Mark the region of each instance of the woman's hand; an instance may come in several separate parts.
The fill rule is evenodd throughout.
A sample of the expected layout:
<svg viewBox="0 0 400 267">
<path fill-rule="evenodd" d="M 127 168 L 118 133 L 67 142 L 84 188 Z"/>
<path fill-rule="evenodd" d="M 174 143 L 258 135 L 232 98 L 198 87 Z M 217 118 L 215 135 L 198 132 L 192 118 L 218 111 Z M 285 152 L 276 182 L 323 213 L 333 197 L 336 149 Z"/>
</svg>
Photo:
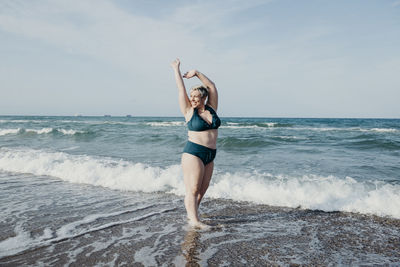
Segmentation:
<svg viewBox="0 0 400 267">
<path fill-rule="evenodd" d="M 183 75 L 183 77 L 188 79 L 193 77 L 196 76 L 197 70 L 191 70 L 187 72 Z"/>
<path fill-rule="evenodd" d="M 177 69 L 179 69 L 180 65 L 180 61 L 177 57 L 171 64 L 172 68 L 176 70 Z"/>
</svg>

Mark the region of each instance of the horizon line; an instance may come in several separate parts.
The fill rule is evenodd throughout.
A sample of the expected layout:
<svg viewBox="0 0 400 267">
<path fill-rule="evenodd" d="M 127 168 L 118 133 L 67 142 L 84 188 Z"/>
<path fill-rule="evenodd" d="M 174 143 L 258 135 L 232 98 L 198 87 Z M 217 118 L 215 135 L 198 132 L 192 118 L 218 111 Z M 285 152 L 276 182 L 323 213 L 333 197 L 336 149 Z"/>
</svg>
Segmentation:
<svg viewBox="0 0 400 267">
<path fill-rule="evenodd" d="M 162 118 L 174 118 L 183 117 L 183 115 L 177 116 L 168 116 L 146 115 L 129 115 L 131 114 L 123 115 L 111 115 L 107 114 L 103 115 L 80 115 L 82 114 L 76 115 L 6 115 L 0 114 L 0 117 L 78 117 L 76 118 L 83 117 L 97 117 L 108 118 L 112 117 L 117 118 L 141 118 L 146 117 L 157 118 L 155 117 Z M 222 118 L 260 118 L 283 119 L 400 119 L 400 117 L 310 117 L 306 116 L 302 117 L 288 116 L 219 116 Z"/>
</svg>

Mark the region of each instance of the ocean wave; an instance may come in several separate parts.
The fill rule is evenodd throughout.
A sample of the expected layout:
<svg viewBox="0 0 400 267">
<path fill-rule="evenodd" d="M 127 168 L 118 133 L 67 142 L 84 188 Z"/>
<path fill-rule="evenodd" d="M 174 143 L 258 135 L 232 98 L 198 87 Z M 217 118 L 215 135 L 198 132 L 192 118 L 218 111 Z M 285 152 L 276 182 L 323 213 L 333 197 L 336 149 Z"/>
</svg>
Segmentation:
<svg viewBox="0 0 400 267">
<path fill-rule="evenodd" d="M 360 131 L 371 132 L 381 132 L 385 133 L 390 132 L 399 132 L 399 130 L 398 129 L 390 128 L 377 128 L 365 129 L 359 128 Z"/>
<path fill-rule="evenodd" d="M 293 130 L 300 130 L 319 131 L 323 132 L 330 131 L 343 131 L 356 132 L 385 133 L 400 133 L 400 129 L 390 128 L 370 128 L 350 127 L 294 127 Z"/>
<path fill-rule="evenodd" d="M 89 133 L 85 131 L 81 131 L 69 129 L 57 129 L 58 132 L 60 132 L 65 135 L 69 135 L 82 134 Z"/>
<path fill-rule="evenodd" d="M 84 123 L 92 124 L 96 124 L 96 125 L 100 124 L 107 125 L 127 125 L 131 126 L 133 125 L 137 125 L 140 123 L 136 122 L 130 122 L 114 121 L 106 121 L 102 122 L 91 122 L 93 123 L 86 122 Z"/>
<path fill-rule="evenodd" d="M 282 175 L 277 177 L 269 174 L 247 173 L 226 173 L 221 175 L 220 179 L 210 188 L 207 194 L 212 197 L 225 198 L 271 205 L 298 208 L 298 207 L 315 210 L 355 212 L 367 214 L 374 214 L 380 216 L 390 216 L 396 218 L 400 218 L 400 211 L 399 207 L 400 195 L 400 185 L 394 185 L 382 182 L 359 182 L 350 177 L 340 178 L 333 176 L 324 177 L 315 175 L 308 175 L 300 177 L 294 177 Z"/>
<path fill-rule="evenodd" d="M 364 150 L 392 150 L 392 151 L 396 150 L 400 150 L 400 142 L 399 142 L 392 140 L 371 139 L 364 139 L 363 141 L 361 136 L 356 139 L 360 139 L 362 140 L 357 141 L 348 142 L 345 144 L 347 147 L 359 149 Z M 342 145 L 344 144 L 339 144 Z"/>
<path fill-rule="evenodd" d="M 260 123 L 256 125 L 263 125 L 268 127 L 283 128 L 289 128 L 293 126 L 294 125 L 290 123 L 286 123 L 270 122 L 263 122 L 265 123 Z"/>
<path fill-rule="evenodd" d="M 17 128 L 15 129 L 0 129 L 0 136 L 2 136 L 10 134 L 16 134 L 20 132 L 21 130 L 21 128 Z"/>
<path fill-rule="evenodd" d="M 239 126 L 241 125 L 226 125 L 228 126 L 223 125 L 221 126 L 220 127 L 220 128 L 235 129 L 252 129 L 261 128 L 256 125 L 246 125 L 248 126 L 243 125 Z"/>
<path fill-rule="evenodd" d="M 43 175 L 56 177 L 69 182 L 90 184 L 115 189 L 148 192 L 161 191 L 165 191 L 172 187 L 178 187 L 180 166 L 175 166 L 165 169 L 147 166 L 140 163 L 135 164 L 122 160 L 117 161 L 113 159 L 100 157 L 99 158 L 83 155 L 71 155 L 64 152 L 56 152 L 21 148 L 19 149 L 0 148 L 0 170 L 4 171 L 20 173 L 31 173 L 35 175 Z M 175 180 L 170 178 L 175 177 Z"/>
<path fill-rule="evenodd" d="M 139 123 L 137 122 L 131 122 L 117 121 L 113 121 L 95 120 L 97 119 L 89 120 L 67 120 L 63 119 L 51 120 L 34 120 L 36 119 L 28 120 L 24 119 L 18 120 L 12 119 L 14 120 L 0 120 L 0 123 L 50 123 L 55 122 L 55 121 L 59 123 L 78 124 L 99 125 L 107 124 L 114 125 L 136 125 Z"/>
<path fill-rule="evenodd" d="M 39 123 L 48 122 L 50 121 L 44 120 L 30 120 L 22 119 L 18 120 L 12 119 L 14 120 L 0 120 L 0 123 Z"/>
<path fill-rule="evenodd" d="M 259 148 L 273 145 L 276 143 L 268 141 L 263 138 L 252 137 L 250 138 L 225 137 L 224 137 L 218 139 L 218 148 L 225 149 L 234 148 L 232 149 L 237 149 L 255 147 Z"/>
<path fill-rule="evenodd" d="M 53 128 L 44 128 L 40 129 L 23 129 L 22 132 L 30 133 L 43 134 L 47 134 L 53 132 Z"/>
<path fill-rule="evenodd" d="M 269 138 L 276 141 L 285 142 L 298 142 L 302 140 L 306 140 L 307 139 L 303 137 L 291 136 L 269 136 Z"/>
<path fill-rule="evenodd" d="M 185 122 L 183 121 L 170 121 L 168 122 L 146 122 L 145 124 L 149 126 L 156 127 L 163 127 L 180 126 L 184 126 L 185 124 Z"/>
<path fill-rule="evenodd" d="M 80 146 L 72 146 L 70 147 L 62 148 L 61 151 L 69 151 L 74 150 L 80 148 Z"/>
<path fill-rule="evenodd" d="M 382 181 L 370 181 L 360 182 L 350 177 L 342 178 L 330 176 L 307 175 L 303 176 L 273 175 L 266 173 L 251 172 L 239 173 L 219 172 L 217 168 L 207 195 L 213 198 L 223 198 L 238 201 L 248 201 L 261 204 L 328 211 L 343 211 L 394 217 L 400 219 L 400 185 L 387 183 Z M 144 164 L 108 158 L 83 155 L 72 155 L 62 152 L 47 151 L 24 148 L 8 148 L 2 147 L 0 151 L 0 171 L 52 176 L 73 183 L 82 183 L 114 189 L 131 191 L 154 192 L 161 191 L 184 196 L 185 189 L 180 166 L 176 165 L 162 168 L 149 166 Z"/>
<path fill-rule="evenodd" d="M 249 129 L 253 128 L 254 129 L 258 128 L 262 129 L 273 128 L 282 128 L 291 127 L 294 125 L 287 123 L 267 122 L 240 122 L 242 123 L 234 122 L 226 122 L 226 124 L 221 126 L 221 128 L 240 129 Z"/>
<path fill-rule="evenodd" d="M 26 133 L 43 134 L 56 133 L 60 133 L 64 135 L 68 135 L 85 134 L 90 132 L 84 131 L 70 129 L 54 128 L 45 127 L 47 128 L 35 129 L 26 129 L 22 128 L 10 129 L 0 129 L 0 136 L 6 135 L 9 134 L 21 134 Z"/>
</svg>

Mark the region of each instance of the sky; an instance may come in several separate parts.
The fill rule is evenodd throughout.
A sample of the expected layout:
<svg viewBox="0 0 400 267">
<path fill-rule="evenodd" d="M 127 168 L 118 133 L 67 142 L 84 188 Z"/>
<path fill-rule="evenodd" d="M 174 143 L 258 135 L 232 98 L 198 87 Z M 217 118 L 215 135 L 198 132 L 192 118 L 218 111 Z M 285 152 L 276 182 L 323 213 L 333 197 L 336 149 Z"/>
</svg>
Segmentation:
<svg viewBox="0 0 400 267">
<path fill-rule="evenodd" d="M 400 0 L 271 0 L 257 1 L 217 0 L 213 1 L 99 0 L 0 0 L 0 115 L 87 115 L 94 116 L 108 114 L 114 116 L 181 116 L 171 62 L 176 58 L 180 58 L 182 72 L 196 68 L 207 76 L 216 84 L 219 94 L 219 115 L 223 117 L 281 117 L 400 118 Z M 186 89 L 201 83 L 197 78 L 185 80 Z"/>
</svg>

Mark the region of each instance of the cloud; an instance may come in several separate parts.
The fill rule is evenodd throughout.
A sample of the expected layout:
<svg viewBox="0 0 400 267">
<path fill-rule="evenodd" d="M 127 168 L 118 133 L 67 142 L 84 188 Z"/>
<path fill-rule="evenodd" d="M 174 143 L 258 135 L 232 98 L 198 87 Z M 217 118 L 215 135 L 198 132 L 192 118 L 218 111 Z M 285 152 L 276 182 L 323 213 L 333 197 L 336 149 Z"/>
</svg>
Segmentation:
<svg viewBox="0 0 400 267">
<path fill-rule="evenodd" d="M 308 13 L 308 9 L 298 10 L 300 17 L 291 18 L 294 9 L 277 1 L 186 1 L 179 5 L 175 2 L 161 15 L 135 8 L 120 6 L 121 2 L 105 0 L 68 1 L 64 0 L 11 1 L 3 0 L 0 4 L 0 31 L 24 37 L 29 45 L 45 44 L 64 54 L 80 58 L 84 63 L 90 57 L 101 66 L 92 75 L 108 76 L 104 69 L 119 72 L 108 80 L 109 84 L 125 88 L 131 85 L 135 90 L 130 97 L 121 96 L 117 98 L 100 82 L 91 84 L 88 76 L 86 88 L 77 82 L 72 86 L 81 86 L 85 91 L 89 87 L 104 86 L 104 103 L 114 96 L 116 104 L 123 98 L 133 99 L 140 97 L 141 110 L 152 111 L 154 105 L 161 108 L 174 105 L 164 100 L 171 93 L 159 88 L 175 88 L 169 64 L 175 57 L 181 57 L 183 70 L 198 68 L 214 79 L 221 92 L 222 108 L 230 111 L 232 115 L 250 115 L 265 109 L 264 115 L 272 111 L 286 115 L 295 114 L 301 109 L 305 114 L 310 114 L 308 107 L 318 102 L 321 110 L 327 105 L 327 96 L 335 101 L 339 110 L 341 95 L 358 95 L 357 88 L 364 86 L 373 90 L 370 84 L 375 84 L 384 77 L 388 88 L 394 88 L 395 80 L 384 75 L 390 66 L 396 66 L 400 58 L 393 56 L 392 64 L 382 64 L 379 73 L 370 67 L 386 61 L 376 56 L 367 60 L 367 54 L 375 54 L 379 42 L 376 31 L 368 31 L 370 47 L 364 48 L 365 40 L 359 30 L 383 28 L 379 21 L 363 21 L 353 25 L 351 20 L 341 22 L 339 14 L 329 13 L 329 20 L 325 16 Z M 189 87 L 198 82 L 193 79 L 186 82 Z M 238 104 L 250 113 L 242 114 L 245 110 L 237 110 Z M 159 90 L 161 95 L 154 96 L 154 90 Z M 364 18 L 370 17 L 368 11 L 364 11 Z M 397 42 L 393 38 L 386 42 Z M 158 8 L 164 8 L 161 1 Z M 265 103 L 271 104 L 266 110 Z M 15 81 L 10 81 L 17 88 Z M 350 103 L 346 110 L 351 110 Z"/>
<path fill-rule="evenodd" d="M 176 8 L 169 14 L 158 17 L 141 15 L 139 10 L 133 13 L 119 6 L 115 2 L 106 0 L 90 1 L 61 1 L 40 0 L 38 1 L 1 1 L 0 6 L 0 30 L 28 38 L 33 45 L 40 43 L 52 46 L 65 53 L 92 58 L 121 69 L 129 75 L 134 77 L 136 96 L 141 98 L 143 107 L 157 101 L 162 102 L 162 98 L 154 99 L 152 90 L 165 87 L 167 81 L 173 81 L 169 64 L 176 56 L 181 57 L 184 69 L 207 67 L 207 73 L 224 72 L 227 65 L 239 65 L 235 62 L 245 59 L 244 53 L 234 46 L 224 47 L 223 43 L 224 39 L 240 34 L 246 31 L 245 23 L 239 27 L 227 27 L 225 20 L 241 11 L 254 5 L 242 4 L 231 7 L 225 2 L 190 3 Z M 193 80 L 187 81 L 188 87 L 198 82 Z M 106 99 L 112 98 L 110 91 L 110 96 L 104 95 Z M 139 87 L 146 88 L 138 93 Z M 221 47 L 215 48 L 219 42 Z"/>
<path fill-rule="evenodd" d="M 43 1 L 7 1 L 2 3 L 0 18 L 0 28 L 5 31 L 21 35 L 53 45 L 70 53 L 81 54 L 104 60 L 120 66 L 131 72 L 138 72 L 149 71 L 149 67 L 160 62 L 169 62 L 174 55 L 183 55 L 199 61 L 206 58 L 211 59 L 217 51 L 212 51 L 210 43 L 219 42 L 225 38 L 245 31 L 247 27 L 228 27 L 223 24 L 226 17 L 245 8 L 249 8 L 249 4 L 226 8 L 216 6 L 210 2 L 203 4 L 192 4 L 177 8 L 174 13 L 169 16 L 161 18 L 155 18 L 137 15 L 128 12 L 119 7 L 113 2 L 104 0 L 94 1 Z"/>
<path fill-rule="evenodd" d="M 395 7 L 400 6 L 400 1 L 394 1 L 393 3 L 392 1 L 392 6 Z"/>
<path fill-rule="evenodd" d="M 140 62 L 144 62 L 146 51 L 159 52 L 154 46 L 155 42 L 167 49 L 173 47 L 173 39 L 166 38 L 172 31 L 175 35 L 179 35 L 179 29 L 169 30 L 165 24 L 143 17 L 133 16 L 125 12 L 109 2 L 100 0 L 95 2 L 91 1 L 74 2 L 66 1 L 45 1 L 35 2 L 38 6 L 32 6 L 34 2 L 23 2 L 16 9 L 10 8 L 8 14 L 3 11 L 0 17 L 0 25 L 3 30 L 24 36 L 54 45 L 70 53 L 83 54 L 110 62 L 132 71 L 138 71 L 141 67 Z M 151 34 L 157 34 L 157 38 L 153 38 Z"/>
</svg>

